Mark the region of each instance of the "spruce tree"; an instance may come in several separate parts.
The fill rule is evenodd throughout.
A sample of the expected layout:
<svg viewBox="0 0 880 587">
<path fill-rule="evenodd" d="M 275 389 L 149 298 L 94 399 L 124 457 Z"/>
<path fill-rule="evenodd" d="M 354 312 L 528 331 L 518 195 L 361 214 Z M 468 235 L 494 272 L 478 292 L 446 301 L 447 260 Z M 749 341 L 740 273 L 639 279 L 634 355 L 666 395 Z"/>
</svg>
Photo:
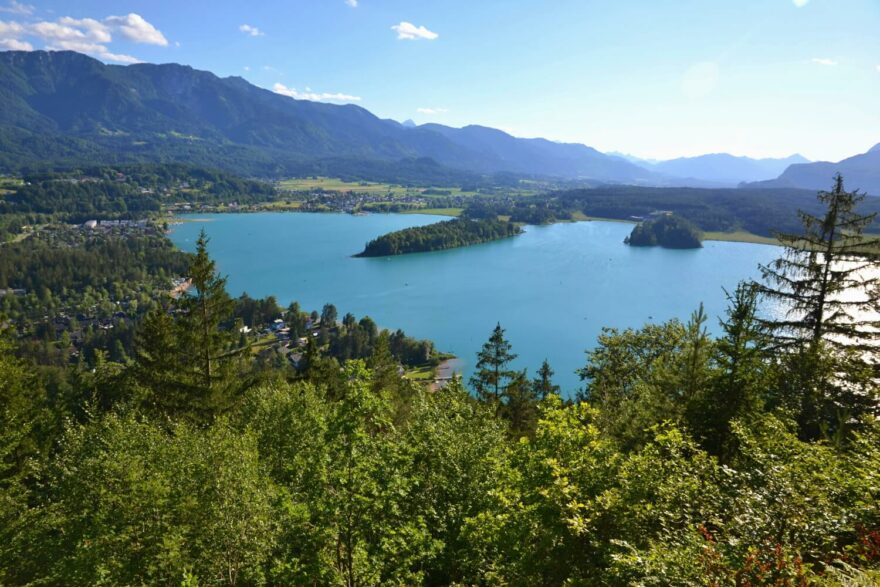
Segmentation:
<svg viewBox="0 0 880 587">
<path fill-rule="evenodd" d="M 542 400 L 551 394 L 557 394 L 561 388 L 557 385 L 553 384 L 552 379 L 554 372 L 550 366 L 546 358 L 537 372 L 537 377 L 534 379 L 532 384 L 536 395 Z"/>
<path fill-rule="evenodd" d="M 880 266 L 880 261 L 875 255 L 880 254 L 880 243 L 863 238 L 864 231 L 875 219 L 876 213 L 859 215 L 854 208 L 864 199 L 864 194 L 845 191 L 842 175 L 837 174 L 832 191 L 819 192 L 818 199 L 825 207 L 825 215 L 819 216 L 799 211 L 804 230 L 802 234 L 777 234 L 785 249 L 784 255 L 770 264 L 760 266 L 764 282 L 759 286 L 764 298 L 777 303 L 784 314 L 764 321 L 772 334 L 775 346 L 784 348 L 817 347 L 821 342 L 838 349 L 856 349 L 876 354 L 877 347 L 872 343 L 880 338 L 880 285 L 874 277 Z"/>
<path fill-rule="evenodd" d="M 717 373 L 712 382 L 706 386 L 704 395 L 698 403 L 699 419 L 694 422 L 696 430 L 703 439 L 703 445 L 709 451 L 724 458 L 730 457 L 735 446 L 731 423 L 735 419 L 752 420 L 759 412 L 769 384 L 767 341 L 766 331 L 758 320 L 758 289 L 754 283 L 740 282 L 733 293 L 725 291 L 729 304 L 725 319 L 719 320 L 723 335 L 715 342 L 713 358 Z"/>
<path fill-rule="evenodd" d="M 512 347 L 504 336 L 505 331 L 498 322 L 489 339 L 483 346 L 477 357 L 476 372 L 469 382 L 479 398 L 485 401 L 499 402 L 506 385 L 518 372 L 507 369 L 507 365 L 516 359 L 517 355 L 511 352 Z"/>
<path fill-rule="evenodd" d="M 189 269 L 192 289 L 177 301 L 173 319 L 164 309 L 155 310 L 147 319 L 138 333 L 136 345 L 136 363 L 133 373 L 138 383 L 148 391 L 147 402 L 167 413 L 182 412 L 199 420 L 210 420 L 215 413 L 229 409 L 239 390 L 250 384 L 247 372 L 239 359 L 250 347 L 238 345 L 236 333 L 232 330 L 234 303 L 225 290 L 226 279 L 217 274 L 215 263 L 207 253 L 208 239 L 203 229 L 197 241 L 197 250 Z"/>
<path fill-rule="evenodd" d="M 844 427 L 878 411 L 876 371 L 878 345 L 880 338 L 880 284 L 876 278 L 880 265 L 880 242 L 867 240 L 862 233 L 875 220 L 876 214 L 858 214 L 855 207 L 865 198 L 862 193 L 845 191 L 842 177 L 838 173 L 831 191 L 818 192 L 818 200 L 826 207 L 822 216 L 800 212 L 804 233 L 777 235 L 785 248 L 783 256 L 767 266 L 760 266 L 764 282 L 758 286 L 765 299 L 776 304 L 779 314 L 763 319 L 775 348 L 789 352 L 781 354 L 783 369 L 778 385 L 780 406 L 793 412 L 798 421 L 802 438 L 812 439 L 825 435 L 839 436 Z"/>
</svg>

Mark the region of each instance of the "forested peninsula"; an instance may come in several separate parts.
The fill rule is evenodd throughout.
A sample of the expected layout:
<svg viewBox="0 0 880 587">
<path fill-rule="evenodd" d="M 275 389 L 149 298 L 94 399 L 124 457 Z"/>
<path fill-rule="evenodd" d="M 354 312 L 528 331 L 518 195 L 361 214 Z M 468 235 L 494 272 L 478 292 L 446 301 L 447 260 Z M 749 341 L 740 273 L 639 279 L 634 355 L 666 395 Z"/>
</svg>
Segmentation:
<svg viewBox="0 0 880 587">
<path fill-rule="evenodd" d="M 355 256 L 360 257 L 375 257 L 441 250 L 466 246 L 515 236 L 521 233 L 523 229 L 513 222 L 490 219 L 475 220 L 463 218 L 458 218 L 424 226 L 409 228 L 389 233 L 369 242 L 363 251 Z"/>
</svg>

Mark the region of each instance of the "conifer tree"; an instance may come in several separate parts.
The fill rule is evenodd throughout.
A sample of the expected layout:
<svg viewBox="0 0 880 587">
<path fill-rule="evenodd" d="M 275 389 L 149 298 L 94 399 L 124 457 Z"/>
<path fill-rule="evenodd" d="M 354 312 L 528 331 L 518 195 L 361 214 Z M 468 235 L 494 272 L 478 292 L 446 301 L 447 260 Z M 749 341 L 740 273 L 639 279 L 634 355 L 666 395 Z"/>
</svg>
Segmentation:
<svg viewBox="0 0 880 587">
<path fill-rule="evenodd" d="M 863 351 L 876 352 L 876 346 L 870 343 L 880 338 L 880 320 L 876 317 L 880 309 L 880 284 L 871 278 L 872 270 L 880 269 L 880 259 L 864 256 L 864 252 L 880 253 L 880 244 L 863 239 L 864 230 L 875 220 L 876 214 L 858 214 L 854 208 L 864 199 L 864 194 L 845 191 L 842 175 L 835 176 L 833 190 L 819 192 L 818 199 L 826 208 L 823 217 L 799 211 L 804 230 L 802 234 L 777 234 L 785 249 L 783 256 L 769 264 L 760 267 L 764 282 L 759 288 L 765 298 L 780 305 L 783 312 L 782 316 L 765 320 L 777 347 L 817 347 L 821 342 L 836 348 L 856 348 Z M 863 318 L 864 313 L 871 313 L 871 318 Z"/>
<path fill-rule="evenodd" d="M 492 401 L 497 402 L 501 400 L 502 393 L 507 383 L 518 373 L 506 368 L 509 363 L 516 359 L 517 355 L 511 352 L 511 346 L 504 336 L 505 331 L 498 322 L 489 339 L 483 346 L 477 357 L 476 372 L 469 382 L 475 390 L 479 398 L 485 401 Z"/>
<path fill-rule="evenodd" d="M 234 303 L 225 290 L 226 279 L 217 274 L 215 263 L 207 253 L 208 239 L 203 229 L 197 241 L 197 250 L 189 269 L 193 287 L 191 292 L 177 300 L 174 319 L 163 309 L 156 310 L 146 321 L 137 336 L 136 363 L 133 373 L 139 384 L 147 389 L 149 403 L 169 413 L 183 412 L 197 419 L 208 420 L 214 413 L 228 409 L 239 391 L 250 384 L 247 371 L 239 360 L 249 346 L 238 346 L 236 333 L 232 330 Z"/>
<path fill-rule="evenodd" d="M 703 445 L 712 453 L 726 458 L 731 455 L 733 439 L 731 423 L 734 419 L 752 419 L 759 411 L 768 387 L 767 338 L 766 333 L 757 316 L 758 298 L 758 289 L 754 283 L 741 282 L 732 293 L 725 291 L 729 304 L 725 319 L 719 320 L 723 334 L 715 343 L 713 359 L 718 371 L 712 382 L 706 386 L 704 396 L 698 403 L 698 410 L 701 416 L 696 430 L 704 439 Z"/>
<path fill-rule="evenodd" d="M 541 399 L 545 399 L 549 394 L 557 394 L 561 388 L 557 385 L 553 384 L 552 379 L 554 372 L 550 366 L 546 358 L 537 372 L 537 377 L 534 379 L 532 384 L 536 395 Z"/>
<path fill-rule="evenodd" d="M 862 193 L 845 191 L 842 176 L 835 176 L 833 190 L 819 192 L 818 199 L 825 207 L 824 215 L 818 216 L 800 212 L 804 233 L 778 235 L 786 249 L 783 256 L 767 266 L 760 266 L 764 282 L 758 286 L 765 299 L 775 303 L 781 314 L 763 320 L 771 335 L 775 348 L 788 351 L 781 356 L 785 369 L 779 383 L 780 404 L 796 414 L 802 438 L 812 439 L 824 435 L 839 435 L 846 424 L 878 411 L 876 369 L 880 336 L 880 284 L 876 277 L 880 264 L 880 242 L 864 239 L 863 232 L 875 220 L 876 214 L 858 214 L 855 207 L 865 198 Z"/>
</svg>

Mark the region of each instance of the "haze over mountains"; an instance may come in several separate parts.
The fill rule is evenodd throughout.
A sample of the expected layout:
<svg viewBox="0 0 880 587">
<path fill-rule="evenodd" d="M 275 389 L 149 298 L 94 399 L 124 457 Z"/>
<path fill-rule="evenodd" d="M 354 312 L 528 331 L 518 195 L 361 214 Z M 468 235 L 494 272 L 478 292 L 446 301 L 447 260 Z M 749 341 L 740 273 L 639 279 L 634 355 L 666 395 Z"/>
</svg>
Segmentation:
<svg viewBox="0 0 880 587">
<path fill-rule="evenodd" d="M 752 182 L 773 179 L 779 176 L 790 165 L 810 162 L 805 158 L 798 154 L 783 158 L 768 158 L 758 159 L 721 153 L 714 153 L 699 156 L 678 158 L 664 161 L 642 160 L 629 156 L 628 160 L 649 169 L 671 176 L 696 179 L 728 185 L 737 185 L 742 182 Z"/>
<path fill-rule="evenodd" d="M 519 139 L 499 130 L 473 125 L 458 129 L 436 124 L 417 125 L 380 119 L 362 107 L 296 100 L 253 85 L 238 77 L 220 78 L 211 73 L 176 64 L 108 65 L 76 52 L 0 51 L 0 169 L 11 170 L 44 164 L 107 163 L 130 161 L 182 161 L 268 176 L 314 171 L 316 165 L 357 168 L 367 170 L 396 163 L 478 174 L 511 173 L 519 175 L 641 185 L 679 186 L 734 185 L 744 181 L 772 180 L 782 187 L 825 188 L 838 167 L 847 177 L 849 185 L 880 194 L 880 149 L 836 164 L 809 164 L 799 155 L 779 160 L 758 160 L 719 154 L 654 163 L 629 161 L 580 144 L 565 144 L 542 139 Z"/>
<path fill-rule="evenodd" d="M 856 188 L 867 193 L 880 196 L 880 144 L 877 144 L 866 153 L 847 158 L 839 162 L 818 162 L 807 164 L 798 164 L 790 166 L 776 179 L 754 183 L 751 187 L 788 187 L 812 189 L 823 186 L 823 181 L 827 185 L 827 178 L 839 172 L 843 175 L 849 188 Z"/>
</svg>

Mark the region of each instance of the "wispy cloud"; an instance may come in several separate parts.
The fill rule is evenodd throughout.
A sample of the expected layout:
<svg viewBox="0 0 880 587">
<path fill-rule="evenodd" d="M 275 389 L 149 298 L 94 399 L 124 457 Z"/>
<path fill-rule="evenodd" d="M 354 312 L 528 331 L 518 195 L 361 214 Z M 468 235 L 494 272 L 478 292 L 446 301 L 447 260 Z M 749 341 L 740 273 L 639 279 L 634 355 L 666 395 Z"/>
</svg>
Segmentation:
<svg viewBox="0 0 880 587">
<path fill-rule="evenodd" d="M 342 93 L 334 93 L 316 92 L 307 86 L 304 91 L 300 91 L 295 88 L 286 86 L 280 83 L 275 83 L 272 90 L 276 93 L 300 100 L 306 100 L 324 102 L 335 102 L 344 103 L 361 101 L 361 97 Z"/>
<path fill-rule="evenodd" d="M 421 114 L 430 115 L 434 115 L 446 113 L 449 111 L 445 108 L 439 108 L 421 107 L 417 108 L 417 112 Z"/>
<path fill-rule="evenodd" d="M 23 50 L 28 51 L 33 49 L 33 45 L 21 39 L 25 33 L 25 27 L 19 23 L 12 21 L 8 22 L 0 20 L 0 47 L 10 50 Z"/>
<path fill-rule="evenodd" d="M 834 66 L 839 65 L 837 61 L 830 58 L 817 58 L 812 59 L 811 61 L 816 64 L 824 66 Z"/>
<path fill-rule="evenodd" d="M 876 67 L 877 72 L 880 72 L 880 64 L 878 64 L 874 67 Z"/>
<path fill-rule="evenodd" d="M 353 8 L 359 7 L 358 6 L 358 0 L 345 0 L 345 4 Z"/>
<path fill-rule="evenodd" d="M 41 40 L 47 50 L 69 50 L 88 54 L 104 60 L 122 63 L 136 63 L 141 60 L 133 56 L 114 52 L 106 45 L 113 41 L 113 36 L 117 34 L 136 43 L 168 46 L 168 41 L 160 31 L 138 14 L 132 13 L 124 16 L 110 16 L 103 19 L 62 17 L 54 21 L 20 22 L 11 21 L 7 22 L 0 21 L 0 47 L 19 50 L 33 50 L 34 46 L 28 39 L 33 38 Z"/>
<path fill-rule="evenodd" d="M 8 13 L 25 16 L 28 16 L 34 13 L 35 7 L 32 5 L 21 3 L 15 0 L 10 0 L 6 6 L 0 6 L 0 12 Z"/>
<path fill-rule="evenodd" d="M 798 8 L 801 8 L 805 6 L 809 3 L 809 0 L 792 0 L 794 5 Z"/>
<path fill-rule="evenodd" d="M 252 26 L 248 24 L 243 24 L 239 26 L 239 30 L 253 37 L 263 36 L 266 34 L 259 29 L 259 28 Z"/>
<path fill-rule="evenodd" d="M 397 38 L 401 40 L 435 40 L 440 36 L 436 33 L 429 30 L 424 26 L 417 26 L 409 22 L 403 21 L 401 23 L 392 26 L 391 29 L 397 32 Z"/>
<path fill-rule="evenodd" d="M 33 46 L 30 43 L 13 38 L 0 38 L 0 47 L 7 50 L 20 51 L 29 51 L 33 50 Z"/>
</svg>

